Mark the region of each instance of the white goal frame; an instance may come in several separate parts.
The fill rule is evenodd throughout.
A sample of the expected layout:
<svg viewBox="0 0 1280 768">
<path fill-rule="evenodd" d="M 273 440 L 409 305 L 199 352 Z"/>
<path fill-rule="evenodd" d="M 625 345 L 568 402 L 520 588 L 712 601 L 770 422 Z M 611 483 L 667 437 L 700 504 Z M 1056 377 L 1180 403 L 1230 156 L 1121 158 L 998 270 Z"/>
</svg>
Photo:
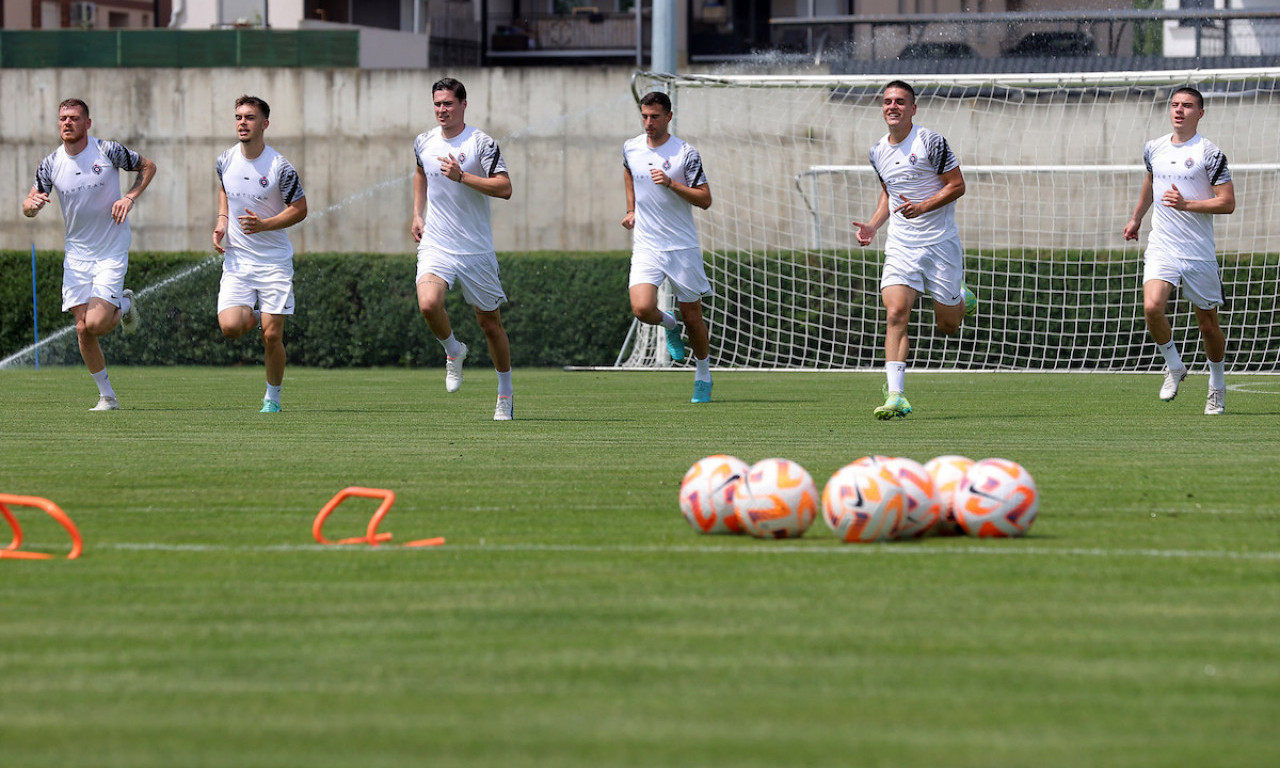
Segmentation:
<svg viewBox="0 0 1280 768">
<path fill-rule="evenodd" d="M 1163 361 L 1146 334 L 1141 297 L 1142 252 L 1151 224 L 1147 215 L 1139 245 L 1121 238 L 1146 172 L 1141 163 L 1143 142 L 1170 132 L 1166 101 L 1175 88 L 1190 84 L 1206 94 L 1202 132 L 1228 155 L 1238 202 L 1236 213 L 1214 219 L 1227 303 L 1221 311 L 1230 372 L 1280 373 L 1280 152 L 1280 68 L 1205 71 L 907 76 L 920 97 L 916 123 L 942 132 L 959 155 L 968 188 L 956 211 L 966 258 L 966 280 L 979 296 L 980 313 L 957 337 L 944 337 L 933 328 L 930 300 L 922 298 L 913 314 L 911 365 L 914 370 L 1048 370 L 1134 372 L 1159 371 Z M 867 160 L 867 150 L 885 131 L 878 107 L 884 76 L 668 76 L 637 72 L 632 91 L 665 90 L 674 102 L 673 132 L 700 150 L 713 192 L 713 206 L 695 214 L 715 295 L 703 303 L 711 328 L 713 365 L 719 368 L 810 370 L 872 370 L 883 364 L 883 317 L 878 286 L 884 232 L 865 250 L 856 245 L 850 220 L 866 220 L 874 209 L 880 186 Z M 660 329 L 635 323 L 617 359 L 618 368 L 672 367 Z M 1183 356 L 1196 368 L 1205 362 L 1191 305 L 1176 293 L 1169 312 Z"/>
</svg>

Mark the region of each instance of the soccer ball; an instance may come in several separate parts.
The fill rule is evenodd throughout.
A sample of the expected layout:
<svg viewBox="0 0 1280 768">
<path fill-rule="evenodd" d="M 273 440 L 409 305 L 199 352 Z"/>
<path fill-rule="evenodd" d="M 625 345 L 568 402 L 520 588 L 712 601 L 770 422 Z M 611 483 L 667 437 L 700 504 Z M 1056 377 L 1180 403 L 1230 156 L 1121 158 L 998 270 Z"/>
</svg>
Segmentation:
<svg viewBox="0 0 1280 768">
<path fill-rule="evenodd" d="M 977 462 L 967 471 L 955 493 L 954 509 L 957 522 L 966 533 L 980 537 L 1017 537 L 1026 533 L 1036 518 L 1038 507 L 1038 491 L 1031 475 L 1018 463 L 1006 459 L 988 458 Z"/>
<path fill-rule="evenodd" d="M 965 317 L 971 317 L 977 314 L 978 307 L 978 301 L 976 295 L 968 287 L 964 287 L 963 297 L 965 309 Z"/>
<path fill-rule="evenodd" d="M 812 524 L 817 512 L 817 489 L 809 473 L 797 463 L 781 458 L 767 458 L 752 465 L 737 483 L 733 491 L 733 503 L 735 512 L 744 531 L 758 538 L 794 538 L 802 536 Z"/>
<path fill-rule="evenodd" d="M 954 512 L 954 496 L 965 472 L 975 463 L 971 458 L 955 455 L 942 455 L 929 460 L 924 466 L 933 479 L 934 491 L 940 506 L 941 518 L 935 529 L 938 534 L 944 536 L 960 535 Z"/>
<path fill-rule="evenodd" d="M 684 517 L 697 532 L 710 534 L 742 533 L 742 528 L 734 511 L 733 502 L 736 483 L 750 469 L 747 463 L 734 456 L 717 454 L 699 460 L 684 474 L 679 493 L 679 504 Z"/>
<path fill-rule="evenodd" d="M 865 457 L 838 470 L 826 484 L 822 496 L 824 520 L 838 538 L 846 542 L 872 542 L 895 538 L 905 518 L 906 497 L 902 487 L 887 465 L 869 457 Z"/>
<path fill-rule="evenodd" d="M 886 467 L 903 488 L 906 502 L 904 521 L 898 533 L 899 538 L 920 538 L 932 531 L 942 519 L 942 506 L 935 493 L 932 477 L 925 467 L 913 460 L 899 457 L 890 460 Z"/>
</svg>

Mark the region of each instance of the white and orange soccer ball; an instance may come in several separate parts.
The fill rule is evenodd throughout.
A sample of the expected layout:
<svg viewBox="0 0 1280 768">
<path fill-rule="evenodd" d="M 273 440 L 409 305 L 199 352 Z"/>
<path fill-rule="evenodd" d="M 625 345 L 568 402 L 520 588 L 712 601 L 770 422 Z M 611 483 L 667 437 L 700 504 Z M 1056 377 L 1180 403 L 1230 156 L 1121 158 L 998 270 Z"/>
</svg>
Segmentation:
<svg viewBox="0 0 1280 768">
<path fill-rule="evenodd" d="M 812 524 L 817 513 L 818 492 L 810 474 L 800 465 L 787 459 L 769 458 L 753 464 L 738 482 L 733 492 L 734 509 L 743 530 L 758 538 L 796 538 L 802 536 Z"/>
<path fill-rule="evenodd" d="M 988 458 L 977 462 L 969 468 L 955 493 L 954 506 L 957 523 L 966 533 L 980 537 L 1016 537 L 1026 534 L 1036 517 L 1038 509 L 1038 491 L 1032 476 L 1018 462 L 997 458 Z"/>
<path fill-rule="evenodd" d="M 903 488 L 906 503 L 904 521 L 898 532 L 898 538 L 906 539 L 922 537 L 933 531 L 942 520 L 942 505 L 935 493 L 932 476 L 921 464 L 909 458 L 898 457 L 889 460 L 886 466 Z"/>
<path fill-rule="evenodd" d="M 822 498 L 824 520 L 838 538 L 846 542 L 873 542 L 896 538 L 905 518 L 906 498 L 902 487 L 887 465 L 876 458 L 865 457 L 838 470 L 825 485 Z"/>
<path fill-rule="evenodd" d="M 745 461 L 730 455 L 717 454 L 700 459 L 685 474 L 680 487 L 679 502 L 682 513 L 691 526 L 698 532 L 708 534 L 741 534 L 743 530 L 735 513 L 733 503 L 736 484 L 750 467 Z"/>
<path fill-rule="evenodd" d="M 974 464 L 973 460 L 967 457 L 956 455 L 941 455 L 930 460 L 923 465 L 932 478 L 936 497 L 940 505 L 941 520 L 934 528 L 935 532 L 943 536 L 955 536 L 961 533 L 956 522 L 954 511 L 954 496 L 966 471 Z"/>
</svg>

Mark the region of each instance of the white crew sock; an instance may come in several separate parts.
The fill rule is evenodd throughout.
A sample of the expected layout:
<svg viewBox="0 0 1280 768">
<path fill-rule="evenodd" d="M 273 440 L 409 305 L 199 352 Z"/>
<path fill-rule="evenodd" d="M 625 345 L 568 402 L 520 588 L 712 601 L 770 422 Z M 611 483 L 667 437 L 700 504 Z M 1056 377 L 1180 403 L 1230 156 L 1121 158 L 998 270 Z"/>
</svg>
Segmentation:
<svg viewBox="0 0 1280 768">
<path fill-rule="evenodd" d="M 695 368 L 695 381 L 707 382 L 711 382 L 712 378 L 710 370 L 710 359 L 709 355 L 702 359 L 694 358 Z"/>
<path fill-rule="evenodd" d="M 448 338 L 438 340 L 442 345 L 447 356 L 451 358 L 455 358 L 461 353 L 461 345 L 452 332 Z"/>
<path fill-rule="evenodd" d="M 1209 361 L 1210 376 L 1209 383 L 1209 388 L 1218 390 L 1225 389 L 1224 366 L 1225 361 Z"/>
<path fill-rule="evenodd" d="M 495 371 L 498 379 L 498 396 L 503 397 L 513 397 L 512 370 L 506 371 Z"/>
<path fill-rule="evenodd" d="M 1175 341 L 1171 340 L 1167 345 L 1157 345 L 1164 359 L 1167 367 L 1172 370 L 1181 370 L 1185 368 L 1177 348 Z"/>
<path fill-rule="evenodd" d="M 268 383 L 267 385 L 265 398 L 274 402 L 279 403 L 281 399 L 281 393 L 282 385 L 272 385 Z"/>
<path fill-rule="evenodd" d="M 91 374 L 97 386 L 102 397 L 106 397 L 115 398 L 116 396 L 108 376 L 106 367 L 96 373 Z"/>
<path fill-rule="evenodd" d="M 887 388 L 890 393 L 897 393 L 901 394 L 905 392 L 905 376 L 906 362 L 888 361 L 884 364 L 887 378 Z"/>
<path fill-rule="evenodd" d="M 661 311 L 662 318 L 660 324 L 664 329 L 671 330 L 678 327 L 678 322 L 674 316 L 670 312 Z"/>
</svg>

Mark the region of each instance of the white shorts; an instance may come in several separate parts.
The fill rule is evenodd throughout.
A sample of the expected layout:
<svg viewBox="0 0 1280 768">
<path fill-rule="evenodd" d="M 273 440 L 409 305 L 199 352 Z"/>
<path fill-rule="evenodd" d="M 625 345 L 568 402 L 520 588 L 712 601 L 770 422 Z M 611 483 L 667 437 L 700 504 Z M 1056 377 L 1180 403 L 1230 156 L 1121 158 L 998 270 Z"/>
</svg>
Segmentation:
<svg viewBox="0 0 1280 768">
<path fill-rule="evenodd" d="M 219 315 L 227 309 L 240 306 L 255 307 L 267 314 L 290 315 L 294 313 L 295 300 L 292 283 L 292 277 L 286 273 L 270 271 L 253 274 L 232 274 L 224 271 L 220 283 L 217 308 Z"/>
<path fill-rule="evenodd" d="M 964 273 L 963 250 L 957 238 L 921 247 L 907 248 L 895 246 L 886 251 L 880 285 L 881 289 L 896 285 L 905 285 L 921 293 L 928 292 L 938 304 L 953 306 L 964 302 L 963 287 Z"/>
<path fill-rule="evenodd" d="M 73 307 L 88 304 L 92 298 L 99 298 L 119 307 L 120 305 L 128 259 L 127 255 L 122 258 L 101 259 L 90 262 L 64 259 L 64 272 L 62 288 L 62 311 L 68 311 Z"/>
<path fill-rule="evenodd" d="M 500 281 L 498 264 L 495 253 L 465 254 L 453 254 L 433 249 L 426 249 L 418 252 L 415 286 L 429 274 L 434 275 L 444 280 L 450 290 L 457 282 L 466 301 L 476 309 L 487 312 L 495 310 L 507 300 Z"/>
<path fill-rule="evenodd" d="M 1180 289 L 1183 295 L 1196 307 L 1203 310 L 1216 309 L 1224 304 L 1224 294 L 1217 262 L 1198 259 L 1188 259 L 1150 248 L 1145 252 L 1143 278 L 1144 284 L 1153 280 L 1162 280 Z"/>
<path fill-rule="evenodd" d="M 644 284 L 660 286 L 666 278 L 672 283 L 677 301 L 681 303 L 692 303 L 713 295 L 712 287 L 706 273 L 702 252 L 700 247 L 668 251 L 633 251 L 630 267 L 629 286 Z"/>
</svg>

